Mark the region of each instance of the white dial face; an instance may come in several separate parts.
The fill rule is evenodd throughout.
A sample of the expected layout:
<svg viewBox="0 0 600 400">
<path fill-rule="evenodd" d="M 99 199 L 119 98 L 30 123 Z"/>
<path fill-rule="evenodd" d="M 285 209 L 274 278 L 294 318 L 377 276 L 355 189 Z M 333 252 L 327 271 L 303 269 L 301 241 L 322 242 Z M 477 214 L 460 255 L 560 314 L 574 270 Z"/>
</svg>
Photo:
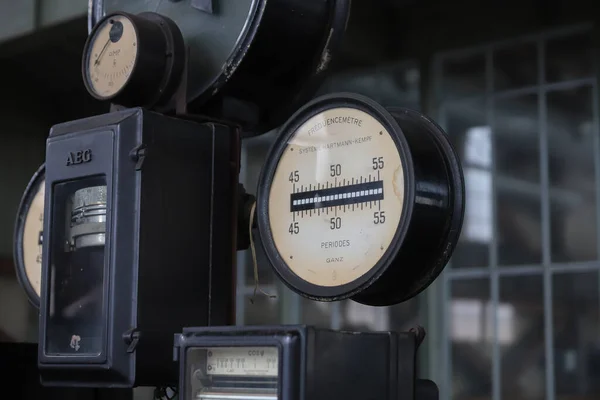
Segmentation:
<svg viewBox="0 0 600 400">
<path fill-rule="evenodd" d="M 278 349 L 274 347 L 219 347 L 207 349 L 206 369 L 207 375 L 236 376 L 252 376 L 275 377 L 278 375 Z"/>
<path fill-rule="evenodd" d="M 340 286 L 352 282 L 371 270 L 390 246 L 398 227 L 403 210 L 405 192 L 403 162 L 394 141 L 382 124 L 368 113 L 352 108 L 334 108 L 315 115 L 300 127 L 291 138 L 277 166 L 270 191 L 269 204 L 269 221 L 276 249 L 291 270 L 300 278 L 315 285 L 326 287 Z"/>
<path fill-rule="evenodd" d="M 116 15 L 103 21 L 95 32 L 93 37 L 90 41 L 87 58 L 86 71 L 89 87 L 97 95 L 103 98 L 109 98 L 121 90 L 128 81 L 132 73 L 138 53 L 138 38 L 132 22 L 126 16 Z"/>
<path fill-rule="evenodd" d="M 43 180 L 36 192 L 25 219 L 23 235 L 23 257 L 25 270 L 27 278 L 36 294 L 39 296 L 41 292 L 41 277 L 42 255 L 42 238 L 44 211 L 44 201 L 45 185 Z"/>
</svg>

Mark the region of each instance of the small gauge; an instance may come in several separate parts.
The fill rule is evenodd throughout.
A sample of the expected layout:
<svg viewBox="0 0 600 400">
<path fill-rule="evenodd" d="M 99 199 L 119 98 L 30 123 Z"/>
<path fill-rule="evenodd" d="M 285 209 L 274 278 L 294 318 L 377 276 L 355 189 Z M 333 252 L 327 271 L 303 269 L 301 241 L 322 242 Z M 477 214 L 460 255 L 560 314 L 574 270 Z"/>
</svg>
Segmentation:
<svg viewBox="0 0 600 400">
<path fill-rule="evenodd" d="M 92 31 L 85 45 L 82 68 L 85 86 L 93 97 L 100 100 L 109 100 L 124 106 L 152 106 L 166 103 L 174 93 L 179 82 L 183 68 L 184 54 L 183 38 L 177 26 L 170 19 L 155 13 L 148 12 L 137 15 L 114 13 L 101 20 Z"/>
<path fill-rule="evenodd" d="M 350 94 L 337 94 L 317 98 L 301 109 L 284 124 L 270 153 L 259 182 L 257 212 L 259 230 L 265 251 L 276 272 L 289 287 L 308 298 L 327 301 L 349 298 L 368 305 L 391 305 L 407 300 L 426 288 L 442 270 L 449 259 L 460 233 L 464 212 L 464 183 L 459 161 L 445 133 L 432 121 L 418 112 L 404 109 L 388 110 L 366 97 Z"/>
<path fill-rule="evenodd" d="M 25 291 L 31 303 L 38 308 L 40 303 L 42 254 L 44 209 L 45 177 L 45 168 L 43 164 L 36 172 L 27 186 L 18 210 L 14 241 L 14 249 L 15 263 L 18 280 Z"/>
</svg>

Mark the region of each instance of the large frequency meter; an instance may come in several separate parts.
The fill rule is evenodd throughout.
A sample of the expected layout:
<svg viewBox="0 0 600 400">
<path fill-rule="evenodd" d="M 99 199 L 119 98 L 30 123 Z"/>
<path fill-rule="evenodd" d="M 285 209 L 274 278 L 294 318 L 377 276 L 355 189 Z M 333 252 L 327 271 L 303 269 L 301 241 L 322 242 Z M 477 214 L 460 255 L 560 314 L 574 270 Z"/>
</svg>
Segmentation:
<svg viewBox="0 0 600 400">
<path fill-rule="evenodd" d="M 460 234 L 464 212 L 464 181 L 458 159 L 446 135 L 434 122 L 417 112 L 405 109 L 387 109 L 367 98 L 353 94 L 332 94 L 314 100 L 301 109 L 283 125 L 267 159 L 259 184 L 257 213 L 259 228 L 265 251 L 278 276 L 293 290 L 313 300 L 337 300 L 348 298 L 369 305 L 391 305 L 405 301 L 422 291 L 435 279 L 447 263 Z"/>
</svg>

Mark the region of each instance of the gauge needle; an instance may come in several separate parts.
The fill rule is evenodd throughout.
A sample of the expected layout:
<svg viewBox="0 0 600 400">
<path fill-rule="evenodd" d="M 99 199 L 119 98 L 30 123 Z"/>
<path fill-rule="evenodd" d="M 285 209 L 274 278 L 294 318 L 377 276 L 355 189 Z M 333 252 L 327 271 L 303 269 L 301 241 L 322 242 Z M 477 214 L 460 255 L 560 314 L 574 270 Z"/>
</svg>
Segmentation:
<svg viewBox="0 0 600 400">
<path fill-rule="evenodd" d="M 110 37 L 102 49 L 95 62 L 94 63 L 95 67 L 96 66 L 100 63 L 101 58 L 106 50 L 111 41 Z"/>
</svg>

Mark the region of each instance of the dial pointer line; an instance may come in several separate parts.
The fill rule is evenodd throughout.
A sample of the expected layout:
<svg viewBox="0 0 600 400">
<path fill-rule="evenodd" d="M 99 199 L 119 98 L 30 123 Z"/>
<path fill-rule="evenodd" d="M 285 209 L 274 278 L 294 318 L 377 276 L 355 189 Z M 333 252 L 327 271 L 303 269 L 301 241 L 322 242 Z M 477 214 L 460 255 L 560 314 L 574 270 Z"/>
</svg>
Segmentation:
<svg viewBox="0 0 600 400">
<path fill-rule="evenodd" d="M 101 58 L 105 52 L 107 48 L 111 41 L 110 36 L 109 38 L 98 56 L 95 62 L 94 63 L 95 66 L 99 65 Z"/>
</svg>

